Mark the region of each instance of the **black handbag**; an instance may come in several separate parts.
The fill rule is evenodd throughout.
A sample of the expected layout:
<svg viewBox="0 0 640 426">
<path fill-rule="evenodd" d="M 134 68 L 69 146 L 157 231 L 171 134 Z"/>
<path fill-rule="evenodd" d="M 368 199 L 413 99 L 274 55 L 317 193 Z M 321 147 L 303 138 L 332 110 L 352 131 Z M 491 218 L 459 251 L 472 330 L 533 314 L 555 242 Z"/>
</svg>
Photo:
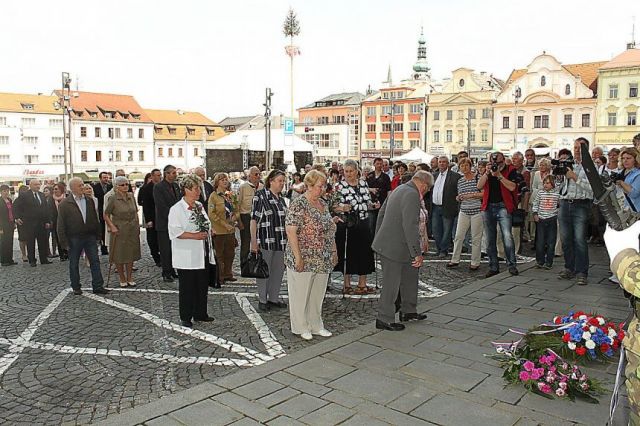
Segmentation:
<svg viewBox="0 0 640 426">
<path fill-rule="evenodd" d="M 523 209 L 521 209 L 517 208 L 513 210 L 512 215 L 512 226 L 519 227 L 517 226 L 522 226 L 524 225 L 527 212 Z"/>
<path fill-rule="evenodd" d="M 241 276 L 247 278 L 258 278 L 263 279 L 269 277 L 269 271 L 268 266 L 265 260 L 264 260 L 260 251 L 256 252 L 250 252 L 244 265 L 242 265 L 241 272 Z"/>
</svg>

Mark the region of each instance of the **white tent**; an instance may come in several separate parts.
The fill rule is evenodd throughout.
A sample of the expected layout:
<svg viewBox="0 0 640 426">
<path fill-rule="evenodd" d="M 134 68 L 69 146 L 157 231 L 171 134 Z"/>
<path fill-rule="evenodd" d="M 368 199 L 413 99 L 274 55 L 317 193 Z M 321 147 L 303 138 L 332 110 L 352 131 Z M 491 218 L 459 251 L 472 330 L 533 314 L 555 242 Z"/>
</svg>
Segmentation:
<svg viewBox="0 0 640 426">
<path fill-rule="evenodd" d="M 244 144 L 246 144 L 246 149 L 250 151 L 256 151 L 265 152 L 265 129 L 256 129 L 254 130 L 239 130 L 221 138 L 211 142 L 207 142 L 206 149 L 242 149 Z M 285 146 L 285 137 L 282 129 L 273 129 L 271 132 L 271 151 L 283 151 Z M 290 136 L 293 143 L 293 152 L 313 152 L 313 145 L 305 141 L 296 135 Z"/>
<path fill-rule="evenodd" d="M 416 147 L 410 151 L 400 156 L 397 156 L 391 159 L 394 161 L 401 161 L 406 162 L 411 161 L 424 163 L 429 164 L 431 160 L 434 156 L 428 154 L 421 149 Z"/>
</svg>

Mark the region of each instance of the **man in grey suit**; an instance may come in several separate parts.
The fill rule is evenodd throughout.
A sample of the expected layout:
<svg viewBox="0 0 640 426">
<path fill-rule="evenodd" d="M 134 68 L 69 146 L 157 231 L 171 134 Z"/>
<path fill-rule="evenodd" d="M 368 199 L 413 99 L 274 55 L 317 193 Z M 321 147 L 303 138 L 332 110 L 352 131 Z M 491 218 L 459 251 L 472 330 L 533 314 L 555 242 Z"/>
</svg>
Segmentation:
<svg viewBox="0 0 640 426">
<path fill-rule="evenodd" d="M 403 324 L 395 323 L 395 302 L 399 292 L 401 297 L 401 306 L 400 321 L 425 320 L 426 315 L 417 313 L 418 272 L 423 260 L 419 231 L 420 201 L 432 183 L 432 177 L 428 172 L 420 170 L 416 172 L 410 182 L 397 187 L 386 200 L 379 212 L 376 226 L 377 230 L 372 246 L 373 250 L 380 254 L 383 273 L 383 285 L 380 298 L 376 323 L 376 328 L 393 331 L 399 331 L 405 328 Z"/>
</svg>

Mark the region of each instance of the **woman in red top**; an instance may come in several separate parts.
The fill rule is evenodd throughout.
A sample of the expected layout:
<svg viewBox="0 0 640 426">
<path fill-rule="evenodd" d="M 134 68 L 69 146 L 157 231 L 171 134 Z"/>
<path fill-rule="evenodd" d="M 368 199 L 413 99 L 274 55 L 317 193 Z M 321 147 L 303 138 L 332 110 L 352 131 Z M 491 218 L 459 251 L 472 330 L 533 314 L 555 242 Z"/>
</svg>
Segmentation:
<svg viewBox="0 0 640 426">
<path fill-rule="evenodd" d="M 397 164 L 396 172 L 391 182 L 391 190 L 393 190 L 398 186 L 399 186 L 402 181 L 402 177 L 407 171 L 407 166 L 403 163 L 401 162 Z"/>
</svg>

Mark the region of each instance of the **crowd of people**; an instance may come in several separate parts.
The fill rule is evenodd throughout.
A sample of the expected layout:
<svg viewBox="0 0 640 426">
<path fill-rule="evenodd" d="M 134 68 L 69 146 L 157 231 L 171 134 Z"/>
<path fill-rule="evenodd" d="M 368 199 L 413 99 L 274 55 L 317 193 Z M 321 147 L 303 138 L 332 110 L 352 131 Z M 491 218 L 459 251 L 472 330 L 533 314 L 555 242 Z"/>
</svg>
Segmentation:
<svg viewBox="0 0 640 426">
<path fill-rule="evenodd" d="M 302 172 L 289 176 L 277 169 L 262 173 L 256 166 L 244 171 L 244 181 L 233 191 L 227 173 L 216 173 L 208 180 L 204 168 L 196 168 L 193 174 L 179 176 L 174 165 L 150 171 L 137 195 L 123 170 L 99 173 L 99 181 L 90 186 L 78 178 L 41 189 L 41 182 L 33 178 L 14 200 L 7 186 L 0 186 L 0 253 L 2 266 L 13 266 L 13 236 L 16 228 L 23 261 L 33 266 L 50 264 L 53 257 L 69 263 L 71 286 L 75 294 L 81 294 L 79 266 L 83 257 L 91 270 L 93 293 L 108 293 L 100 268 L 98 248 L 114 267 L 121 287 L 135 287 L 135 263 L 141 259 L 140 227 L 144 228 L 149 251 L 165 283 L 178 282 L 181 325 L 193 328 L 193 321 L 213 321 L 207 312 L 207 288 L 237 281 L 233 269 L 238 245 L 241 267 L 253 253 L 260 253 L 269 270 L 269 277 L 257 279 L 258 311 L 289 308 L 292 332 L 308 340 L 314 335 L 331 336 L 322 321 L 322 304 L 330 272 L 342 273 L 344 295 L 368 295 L 377 291 L 367 284 L 367 276 L 375 271 L 375 255 L 379 256 L 384 278 L 376 326 L 381 329 L 400 330 L 404 325 L 395 322 L 395 312 L 400 311 L 400 322 L 425 318 L 416 312 L 418 271 L 429 251 L 429 239 L 435 243 L 433 259 L 446 261 L 447 268 L 459 268 L 463 251 L 470 254 L 469 271 L 478 271 L 482 257 L 488 258 L 487 278 L 499 273 L 502 261 L 511 275 L 518 275 L 518 256 L 527 242 L 536 250 L 536 268 L 552 269 L 555 258 L 564 256 L 564 265 L 558 277 L 586 286 L 589 272 L 589 243 L 602 244 L 605 221 L 593 203 L 594 195 L 582 165 L 582 145 L 590 146 L 585 138 L 577 138 L 572 151 L 563 148 L 555 158 L 537 158 L 533 148 L 507 156 L 498 151 L 474 163 L 463 150 L 453 160 L 445 156 L 435 157 L 429 164 L 393 162 L 376 157 L 371 168 L 363 168 L 354 160 L 325 165 L 307 165 Z M 632 147 L 610 149 L 606 156 L 598 146 L 589 151 L 603 178 L 614 184 L 622 207 L 637 212 L 640 207 L 640 134 Z M 288 285 L 288 305 L 279 294 L 285 271 Z M 352 275 L 358 276 L 353 288 Z"/>
</svg>

